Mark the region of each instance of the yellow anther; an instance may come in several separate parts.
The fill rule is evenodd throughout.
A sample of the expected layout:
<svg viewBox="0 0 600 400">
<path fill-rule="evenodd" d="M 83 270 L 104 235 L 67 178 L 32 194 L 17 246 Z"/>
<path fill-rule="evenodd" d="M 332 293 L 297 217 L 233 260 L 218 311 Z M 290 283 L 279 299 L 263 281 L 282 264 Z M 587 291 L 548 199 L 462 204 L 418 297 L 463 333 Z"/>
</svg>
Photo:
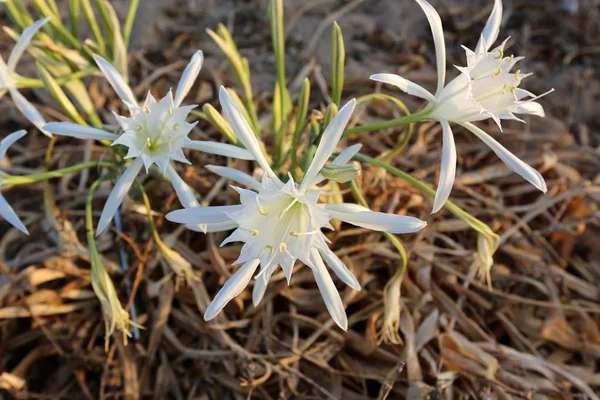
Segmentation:
<svg viewBox="0 0 600 400">
<path fill-rule="evenodd" d="M 505 84 L 502 89 L 502 93 L 503 95 L 506 94 L 507 88 L 507 84 Z"/>
<path fill-rule="evenodd" d="M 267 245 L 266 247 L 265 245 L 265 249 L 267 249 L 271 252 L 269 253 L 272 254 L 274 253 L 274 249 L 271 245 Z"/>
<path fill-rule="evenodd" d="M 139 123 L 136 125 L 136 130 L 139 131 L 141 131 L 143 129 L 143 125 Z"/>
<path fill-rule="evenodd" d="M 175 123 L 173 126 L 173 131 L 177 131 L 179 129 L 180 125 L 180 123 Z"/>
<path fill-rule="evenodd" d="M 257 236 L 259 234 L 259 230 L 253 229 L 255 230 L 251 230 L 250 232 L 252 235 L 253 236 Z"/>
<path fill-rule="evenodd" d="M 170 105 L 168 108 L 168 112 L 170 115 L 173 114 L 173 109 Z"/>
<path fill-rule="evenodd" d="M 502 69 L 499 69 L 493 76 L 492 74 L 492 78 L 496 78 L 502 73 Z"/>
<path fill-rule="evenodd" d="M 494 57 L 494 58 L 499 60 L 503 58 L 504 54 L 503 49 L 499 48 L 501 49 L 498 50 L 499 52 L 498 56 Z"/>
<path fill-rule="evenodd" d="M 517 96 L 517 94 L 516 87 L 512 87 L 510 90 L 513 95 Z"/>
<path fill-rule="evenodd" d="M 265 216 L 270 215 L 265 211 L 263 206 L 259 206 L 258 210 L 260 214 Z"/>
<path fill-rule="evenodd" d="M 520 75 L 520 71 L 521 71 L 520 69 L 516 71 L 514 75 L 516 80 L 519 81 L 523 79 Z"/>
<path fill-rule="evenodd" d="M 283 242 L 282 241 L 279 245 L 279 252 L 285 252 L 283 251 L 287 250 L 287 244 Z"/>
<path fill-rule="evenodd" d="M 299 236 L 297 232 L 292 232 L 294 231 L 290 232 L 290 235 L 295 237 Z"/>
<path fill-rule="evenodd" d="M 143 110 L 144 112 L 149 114 L 151 111 L 149 107 L 147 106 L 143 108 L 145 109 Z"/>
<path fill-rule="evenodd" d="M 513 61 L 514 57 L 515 56 L 511 54 L 509 58 L 508 56 L 505 60 L 507 63 L 511 63 Z"/>
</svg>

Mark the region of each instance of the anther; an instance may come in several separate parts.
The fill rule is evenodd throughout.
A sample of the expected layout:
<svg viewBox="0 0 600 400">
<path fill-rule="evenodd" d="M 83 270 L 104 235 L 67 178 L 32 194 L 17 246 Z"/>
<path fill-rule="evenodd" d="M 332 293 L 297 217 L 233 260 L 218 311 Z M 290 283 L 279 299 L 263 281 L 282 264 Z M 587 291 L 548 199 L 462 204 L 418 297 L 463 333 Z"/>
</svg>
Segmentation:
<svg viewBox="0 0 600 400">
<path fill-rule="evenodd" d="M 505 95 L 507 90 L 507 84 L 505 84 L 502 89 L 502 94 Z"/>
<path fill-rule="evenodd" d="M 180 123 L 175 123 L 173 126 L 173 131 L 177 131 L 179 129 L 180 125 Z"/>
<path fill-rule="evenodd" d="M 516 80 L 519 81 L 523 79 L 520 75 L 520 71 L 521 71 L 520 69 L 516 71 L 514 75 Z"/>
<path fill-rule="evenodd" d="M 280 219 L 283 218 L 284 214 L 290 209 L 291 209 L 294 204 L 299 200 L 295 199 L 284 209 L 284 210 L 280 212 L 279 217 Z"/>
<path fill-rule="evenodd" d="M 283 252 L 287 250 L 287 244 L 285 242 L 281 242 L 279 245 L 279 252 Z"/>
<path fill-rule="evenodd" d="M 250 232 L 252 235 L 253 236 L 257 236 L 259 234 L 259 230 L 253 229 L 255 230 L 251 230 Z"/>
<path fill-rule="evenodd" d="M 266 245 L 265 248 L 266 249 L 270 251 L 270 254 L 273 254 L 274 253 L 274 249 L 273 246 L 269 245 Z"/>
<path fill-rule="evenodd" d="M 141 131 L 143 129 L 143 125 L 139 123 L 136 125 L 136 130 L 139 131 Z"/>
<path fill-rule="evenodd" d="M 168 112 L 171 116 L 173 113 L 173 109 L 170 105 L 168 108 Z"/>
<path fill-rule="evenodd" d="M 507 63 L 511 63 L 513 61 L 514 57 L 515 56 L 511 54 L 509 58 L 508 56 L 505 60 Z"/>
<path fill-rule="evenodd" d="M 502 69 L 499 69 L 493 76 L 492 74 L 492 78 L 496 78 L 502 73 Z"/>
<path fill-rule="evenodd" d="M 149 114 L 151 111 L 149 107 L 147 106 L 145 107 L 144 108 L 144 112 Z"/>
<path fill-rule="evenodd" d="M 265 210 L 263 206 L 259 206 L 258 210 L 261 215 L 265 216 L 269 215 Z"/>
<path fill-rule="evenodd" d="M 517 94 L 516 87 L 512 87 L 510 90 L 513 95 L 516 96 L 517 96 Z"/>
<path fill-rule="evenodd" d="M 499 60 L 503 58 L 504 54 L 503 49 L 499 48 L 501 49 L 498 50 L 499 52 L 498 56 L 494 57 L 495 59 Z"/>
</svg>

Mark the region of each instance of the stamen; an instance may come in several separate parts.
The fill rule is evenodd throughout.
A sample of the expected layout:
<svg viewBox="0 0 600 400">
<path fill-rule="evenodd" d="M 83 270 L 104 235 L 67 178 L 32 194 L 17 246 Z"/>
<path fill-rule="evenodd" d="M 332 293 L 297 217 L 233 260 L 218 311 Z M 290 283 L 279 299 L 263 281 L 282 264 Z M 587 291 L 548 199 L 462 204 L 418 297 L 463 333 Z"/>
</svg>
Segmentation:
<svg viewBox="0 0 600 400">
<path fill-rule="evenodd" d="M 287 250 L 287 244 L 285 242 L 281 242 L 279 245 L 279 252 L 283 252 Z"/>
<path fill-rule="evenodd" d="M 279 217 L 280 219 L 283 218 L 284 214 L 299 200 L 295 198 L 284 210 L 280 212 Z"/>
<path fill-rule="evenodd" d="M 171 116 L 173 113 L 173 109 L 170 105 L 168 108 L 168 112 Z"/>
<path fill-rule="evenodd" d="M 136 125 L 136 130 L 139 131 L 141 131 L 143 129 L 143 125 L 139 123 Z"/>
<path fill-rule="evenodd" d="M 515 56 L 511 54 L 509 58 L 508 56 L 505 60 L 507 63 L 511 63 L 513 61 L 514 57 Z"/>
<path fill-rule="evenodd" d="M 173 131 L 177 131 L 179 129 L 180 125 L 180 123 L 175 123 L 173 126 Z"/>
<path fill-rule="evenodd" d="M 144 112 L 149 114 L 151 111 L 149 107 L 147 106 L 143 108 L 145 109 L 143 110 Z"/>
<path fill-rule="evenodd" d="M 274 253 L 274 249 L 273 246 L 269 245 L 267 245 L 266 244 L 265 249 L 270 251 L 270 254 L 273 254 Z"/>
<path fill-rule="evenodd" d="M 505 84 L 502 89 L 502 94 L 505 95 L 507 90 L 507 84 Z"/>
<path fill-rule="evenodd" d="M 266 216 L 270 214 L 265 211 L 263 206 L 259 206 L 258 210 L 261 215 Z"/>
<path fill-rule="evenodd" d="M 499 60 L 503 58 L 504 54 L 502 47 L 501 49 L 500 47 L 498 56 L 494 57 L 495 59 Z"/>
<path fill-rule="evenodd" d="M 517 96 L 517 94 L 516 87 L 512 87 L 510 90 L 513 95 L 516 96 Z"/>
<path fill-rule="evenodd" d="M 496 78 L 502 73 L 502 69 L 499 69 L 493 76 L 492 74 L 492 78 Z"/>
<path fill-rule="evenodd" d="M 318 229 L 315 230 L 307 232 L 290 232 L 290 235 L 295 237 L 300 236 L 312 235 L 320 232 L 320 230 Z"/>
<path fill-rule="evenodd" d="M 514 75 L 516 80 L 519 81 L 523 79 L 520 75 L 521 70 L 520 69 L 516 71 Z"/>
<path fill-rule="evenodd" d="M 259 230 L 254 229 L 249 232 L 253 235 L 251 236 L 257 236 L 259 234 Z"/>
</svg>

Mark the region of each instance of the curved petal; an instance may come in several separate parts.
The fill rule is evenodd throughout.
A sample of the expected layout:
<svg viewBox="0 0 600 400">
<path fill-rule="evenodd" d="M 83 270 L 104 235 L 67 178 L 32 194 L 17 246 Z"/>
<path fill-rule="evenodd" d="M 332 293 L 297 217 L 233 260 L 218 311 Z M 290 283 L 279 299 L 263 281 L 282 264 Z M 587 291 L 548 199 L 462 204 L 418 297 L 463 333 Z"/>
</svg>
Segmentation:
<svg viewBox="0 0 600 400">
<path fill-rule="evenodd" d="M 205 167 L 210 171 L 220 176 L 241 184 L 245 186 L 250 189 L 254 190 L 258 192 L 261 188 L 261 184 L 259 182 L 249 175 L 236 169 L 228 167 L 212 165 L 206 165 Z"/>
<path fill-rule="evenodd" d="M 113 65 L 100 56 L 94 53 L 93 57 L 96 62 L 98 66 L 117 94 L 123 101 L 130 104 L 137 105 L 137 101 L 131 89 L 127 84 L 121 75 L 116 69 Z"/>
<path fill-rule="evenodd" d="M 439 95 L 443 88 L 445 80 L 446 62 L 446 53 L 444 36 L 442 24 L 439 14 L 436 11 L 426 0 L 416 0 L 425 13 L 431 29 L 433 37 L 436 54 L 436 59 L 438 79 L 436 92 L 435 95 Z"/>
<path fill-rule="evenodd" d="M 13 72 L 19 60 L 29 45 L 34 36 L 51 18 L 47 17 L 37 21 L 23 30 L 8 59 L 7 64 L 8 68 Z"/>
<path fill-rule="evenodd" d="M 318 147 L 311 163 L 305 174 L 299 189 L 301 191 L 305 190 L 313 186 L 316 179 L 321 170 L 337 146 L 353 112 L 356 104 L 356 100 L 352 99 L 341 108 L 327 127 L 321 137 L 320 143 Z"/>
<path fill-rule="evenodd" d="M 229 205 L 227 206 L 217 206 L 199 207 L 176 210 L 171 212 L 166 215 L 167 220 L 177 223 L 192 224 L 199 224 L 225 222 L 231 220 L 228 215 L 230 213 L 237 212 L 245 207 L 241 205 Z"/>
<path fill-rule="evenodd" d="M 483 51 L 488 51 L 491 46 L 497 39 L 499 32 L 502 19 L 503 8 L 501 0 L 494 0 L 494 6 L 491 13 L 481 34 L 481 36 L 476 48 L 476 53 L 480 53 Z"/>
<path fill-rule="evenodd" d="M 225 116 L 230 123 L 237 137 L 253 156 L 256 161 L 262 168 L 268 176 L 278 182 L 281 182 L 271 168 L 261 149 L 260 145 L 250 126 L 236 103 L 226 89 L 222 85 L 219 92 L 219 97 Z"/>
<path fill-rule="evenodd" d="M 0 141 L 0 162 L 3 160 L 9 147 L 13 144 L 18 140 L 25 136 L 28 133 L 24 130 L 20 130 L 10 134 Z"/>
<path fill-rule="evenodd" d="M 119 136 L 109 132 L 99 129 L 80 125 L 68 122 L 51 122 L 44 125 L 44 129 L 53 134 L 72 137 L 80 139 L 106 140 L 113 141 L 117 140 Z"/>
<path fill-rule="evenodd" d="M 331 250 L 327 249 L 328 250 L 321 250 L 320 253 L 327 264 L 342 281 L 352 288 L 356 290 L 361 290 L 361 286 L 356 277 L 349 269 L 341 259 Z"/>
<path fill-rule="evenodd" d="M 19 91 L 15 89 L 11 89 L 10 93 L 14 103 L 17 108 L 27 119 L 43 133 L 47 136 L 51 137 L 51 135 L 43 126 L 47 123 L 39 112 L 25 97 L 21 95 Z"/>
<path fill-rule="evenodd" d="M 269 282 L 272 275 L 275 270 L 275 266 L 267 267 L 268 269 L 259 273 L 260 276 L 257 276 L 254 286 L 252 294 L 252 301 L 254 306 L 258 307 L 264 296 Z"/>
<path fill-rule="evenodd" d="M 217 316 L 230 300 L 239 295 L 248 285 L 261 260 L 255 259 L 244 264 L 239 269 L 232 277 L 227 280 L 221 289 L 215 296 L 213 300 L 208 306 L 204 315 L 204 319 L 207 321 L 212 319 Z"/>
<path fill-rule="evenodd" d="M 188 139 L 184 145 L 185 148 L 201 151 L 212 154 L 221 155 L 226 157 L 247 160 L 254 160 L 254 156 L 249 151 L 234 145 L 224 143 L 207 141 L 197 141 Z"/>
<path fill-rule="evenodd" d="M 443 144 L 441 165 L 438 186 L 433 207 L 432 214 L 438 212 L 449 198 L 454 182 L 455 178 L 457 157 L 454 138 L 451 128 L 448 122 L 442 120 L 441 123 L 443 130 Z"/>
<path fill-rule="evenodd" d="M 395 86 L 407 94 L 415 96 L 429 101 L 430 102 L 436 102 L 436 97 L 427 90 L 421 86 L 409 80 L 405 79 L 398 75 L 394 74 L 384 73 L 370 75 L 370 79 L 376 81 L 388 84 Z"/>
<path fill-rule="evenodd" d="M 310 255 L 311 265 L 314 277 L 325 304 L 332 318 L 340 328 L 346 331 L 348 327 L 348 320 L 345 312 L 345 308 L 339 293 L 330 275 L 325 266 L 320 254 L 316 248 L 312 248 Z"/>
<path fill-rule="evenodd" d="M 513 111 L 514 113 L 521 114 L 528 114 L 543 117 L 545 116 L 545 113 L 543 107 L 540 103 L 533 101 L 527 101 L 529 102 L 524 102 L 518 105 Z"/>
<path fill-rule="evenodd" d="M 204 57 L 203 52 L 199 50 L 195 52 L 189 63 L 184 70 L 181 77 L 176 90 L 176 95 L 174 101 L 175 107 L 179 107 L 185 97 L 188 93 L 197 78 L 202 67 Z"/>
<path fill-rule="evenodd" d="M 227 231 L 237 228 L 238 224 L 233 221 L 226 221 L 224 222 L 220 222 L 204 224 L 198 225 L 200 224 L 193 224 L 188 224 L 184 226 L 188 229 L 196 232 L 207 233 Z M 201 228 L 205 227 L 205 229 Z"/>
<path fill-rule="evenodd" d="M 25 234 L 29 235 L 28 231 L 15 212 L 3 196 L 0 193 L 0 214 L 6 221 L 19 230 Z"/>
<path fill-rule="evenodd" d="M 141 157 L 135 160 L 125 171 L 117 181 L 106 202 L 98 223 L 96 232 L 96 236 L 100 235 L 108 226 L 133 183 L 133 182 L 143 165 L 143 161 Z"/>
<path fill-rule="evenodd" d="M 547 192 L 547 186 L 541 174 L 536 170 L 521 160 L 505 148 L 498 142 L 485 132 L 471 123 L 465 122 L 460 124 L 473 133 L 489 147 L 493 150 L 496 155 L 513 171 L 535 186 L 536 188 L 545 193 Z"/>
<path fill-rule="evenodd" d="M 331 217 L 358 226 L 376 231 L 380 231 L 398 234 L 405 233 L 412 233 L 420 230 L 426 226 L 426 222 L 414 217 L 372 211 L 357 204 L 343 203 L 339 204 L 328 204 L 323 207 Z"/>
</svg>

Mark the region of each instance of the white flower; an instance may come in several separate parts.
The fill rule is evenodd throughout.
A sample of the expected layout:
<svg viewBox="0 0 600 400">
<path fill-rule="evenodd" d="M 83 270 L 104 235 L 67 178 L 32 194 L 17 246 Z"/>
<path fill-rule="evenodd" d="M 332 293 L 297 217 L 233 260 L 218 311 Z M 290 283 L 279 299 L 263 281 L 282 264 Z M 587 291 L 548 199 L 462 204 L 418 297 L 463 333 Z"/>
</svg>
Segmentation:
<svg viewBox="0 0 600 400">
<path fill-rule="evenodd" d="M 429 101 L 427 119 L 436 120 L 442 124 L 443 132 L 443 149 L 439 182 L 432 213 L 438 212 L 448 198 L 454 182 L 456 166 L 456 152 L 453 135 L 449 122 L 458 123 L 473 133 L 492 149 L 508 167 L 545 193 L 547 189 L 546 184 L 541 174 L 511 153 L 490 136 L 470 122 L 492 118 L 502 130 L 500 120 L 509 119 L 521 121 L 515 114 L 528 114 L 544 116 L 543 108 L 535 100 L 551 92 L 551 90 L 539 97 L 519 87 L 521 81 L 531 74 L 522 74 L 519 69 L 511 73 L 512 67 L 524 57 L 505 56 L 504 49 L 507 40 L 490 51 L 490 47 L 497 40 L 502 17 L 502 0 L 496 0 L 491 14 L 483 30 L 475 51 L 465 48 L 467 55 L 467 67 L 457 67 L 461 74 L 445 86 L 446 56 L 442 25 L 439 15 L 426 0 L 416 0 L 425 13 L 432 31 L 436 53 L 438 80 L 435 95 L 417 84 L 394 74 L 372 74 L 371 79 L 394 85 L 405 92 Z"/>
<path fill-rule="evenodd" d="M 243 114 L 225 88 L 220 89 L 220 100 L 225 114 L 239 139 L 252 154 L 264 172 L 261 184 L 242 172 L 230 168 L 209 166 L 210 170 L 220 175 L 243 183 L 252 190 L 234 187 L 240 196 L 240 205 L 191 208 L 174 211 L 167 215 L 167 219 L 180 223 L 207 224 L 207 231 L 214 232 L 237 228 L 221 245 L 233 242 L 244 242 L 240 256 L 234 263 L 243 265 L 223 286 L 207 309 L 204 318 L 209 320 L 215 317 L 231 299 L 239 294 L 249 283 L 256 270 L 260 267 L 253 290 L 253 302 L 256 306 L 264 295 L 269 279 L 278 266 L 282 268 L 289 282 L 295 262 L 299 260 L 311 268 L 328 310 L 336 323 L 343 329 L 347 329 L 347 320 L 343 303 L 330 275 L 325 266 L 325 262 L 343 282 L 356 290 L 360 290 L 360 284 L 348 268 L 327 246 L 328 240 L 322 232 L 322 228 L 333 229 L 329 221 L 334 218 L 373 230 L 400 233 L 416 232 L 427 224 L 416 218 L 376 212 L 355 204 L 319 204 L 319 196 L 324 192 L 313 187 L 324 180 L 320 173 L 338 143 L 355 107 L 355 100 L 350 101 L 342 108 L 326 129 L 310 166 L 307 170 L 301 183 L 295 183 L 291 176 L 284 184 L 271 168 L 261 149 L 260 145 Z M 346 164 L 359 149 L 360 145 L 345 149 L 332 163 L 339 166 Z"/>
<path fill-rule="evenodd" d="M 129 148 L 126 157 L 135 159 L 118 180 L 107 201 L 100 218 L 97 229 L 97 234 L 102 233 L 108 226 L 127 193 L 139 171 L 144 166 L 147 171 L 155 162 L 170 179 L 181 203 L 186 207 L 195 207 L 200 206 L 191 189 L 176 172 L 170 161 L 173 160 L 189 164 L 183 153 L 183 148 L 199 150 L 215 154 L 242 159 L 252 159 L 252 155 L 244 149 L 228 144 L 204 141 L 189 140 L 188 135 L 196 123 L 192 124 L 185 122 L 186 118 L 195 105 L 181 106 L 182 101 L 191 88 L 200 71 L 203 60 L 203 52 L 197 51 L 185 69 L 176 89 L 174 99 L 171 91 L 164 97 L 158 101 L 149 92 L 143 105 L 139 106 L 132 91 L 123 78 L 111 64 L 98 55 L 94 55 L 95 61 L 117 94 L 128 108 L 130 116 L 115 115 L 122 130 L 120 136 L 100 129 L 88 127 L 66 122 L 45 124 L 45 128 L 51 133 L 85 139 L 108 140 L 114 145 L 123 145 Z"/>
<path fill-rule="evenodd" d="M 2 195 L 0 193 L 0 215 L 8 222 L 23 233 L 28 234 L 28 231 L 15 212 Z M 27 134 L 25 130 L 20 130 L 9 135 L 0 141 L 0 164 L 5 156 L 8 148 L 15 142 Z M 0 171 L 0 189 L 2 185 L 3 179 L 6 175 Z"/>
<path fill-rule="evenodd" d="M 24 29 L 19 39 L 15 45 L 6 64 L 0 56 L 0 98 L 8 91 L 10 94 L 15 105 L 24 116 L 47 136 L 52 135 L 44 129 L 45 120 L 37 110 L 17 89 L 17 84 L 20 77 L 15 71 L 16 66 L 36 33 L 40 30 L 42 26 L 48 22 L 50 18 L 49 17 L 37 21 Z"/>
</svg>

